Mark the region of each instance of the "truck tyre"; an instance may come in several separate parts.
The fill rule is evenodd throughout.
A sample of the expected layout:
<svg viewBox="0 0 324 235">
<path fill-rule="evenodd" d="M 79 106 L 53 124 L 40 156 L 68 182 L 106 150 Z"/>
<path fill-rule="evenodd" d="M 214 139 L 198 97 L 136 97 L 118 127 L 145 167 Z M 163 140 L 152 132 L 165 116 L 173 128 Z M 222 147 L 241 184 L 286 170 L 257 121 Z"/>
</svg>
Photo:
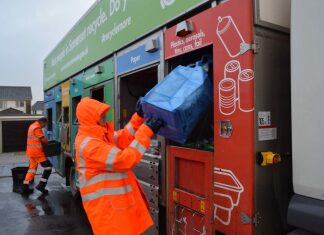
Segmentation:
<svg viewBox="0 0 324 235">
<path fill-rule="evenodd" d="M 69 171 L 68 177 L 69 177 L 70 186 L 72 195 L 73 198 L 77 200 L 78 199 L 80 199 L 80 193 L 78 188 L 76 184 L 76 169 L 74 164 L 71 164 Z"/>
</svg>

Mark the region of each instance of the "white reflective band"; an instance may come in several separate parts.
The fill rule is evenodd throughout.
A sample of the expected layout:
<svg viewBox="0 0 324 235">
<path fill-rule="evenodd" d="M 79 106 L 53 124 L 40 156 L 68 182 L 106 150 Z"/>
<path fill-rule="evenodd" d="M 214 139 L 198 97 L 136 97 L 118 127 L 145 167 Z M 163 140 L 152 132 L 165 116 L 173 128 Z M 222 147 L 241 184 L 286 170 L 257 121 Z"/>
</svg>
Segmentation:
<svg viewBox="0 0 324 235">
<path fill-rule="evenodd" d="M 80 146 L 79 154 L 80 156 L 80 167 L 79 165 L 80 172 L 83 178 L 84 176 L 85 178 L 85 163 L 83 155 L 83 150 L 86 145 L 91 139 L 90 137 L 86 137 L 82 142 Z"/>
<path fill-rule="evenodd" d="M 43 182 L 47 182 L 47 179 L 41 178 L 40 181 Z"/>
<path fill-rule="evenodd" d="M 28 173 L 36 173 L 36 170 L 34 169 L 30 169 L 29 168 Z"/>
<path fill-rule="evenodd" d="M 32 136 L 28 136 L 28 139 L 33 140 L 39 140 L 39 138 Z"/>
<path fill-rule="evenodd" d="M 118 138 L 118 134 L 115 130 L 114 134 L 114 138 L 113 136 L 114 142 L 116 144 L 117 144 Z"/>
<path fill-rule="evenodd" d="M 126 128 L 130 133 L 131 135 L 135 135 L 135 131 L 131 124 L 132 123 L 128 123 L 126 126 Z"/>
<path fill-rule="evenodd" d="M 145 153 L 146 149 L 143 145 L 136 140 L 133 140 L 131 144 L 130 145 L 130 146 L 135 148 L 137 149 L 139 153 L 143 155 Z"/>
<path fill-rule="evenodd" d="M 44 170 L 52 170 L 52 167 L 45 167 Z"/>
<path fill-rule="evenodd" d="M 110 188 L 104 188 L 99 190 L 95 192 L 84 195 L 82 195 L 82 201 L 84 202 L 94 200 L 104 196 L 119 195 L 126 194 L 130 192 L 132 192 L 132 187 L 129 185 L 124 187 Z"/>
<path fill-rule="evenodd" d="M 35 148 L 42 148 L 42 145 L 40 144 L 27 144 L 28 147 Z"/>
<path fill-rule="evenodd" d="M 121 180 L 127 178 L 128 178 L 128 174 L 124 172 L 122 173 L 105 173 L 97 175 L 88 180 L 85 180 L 80 183 L 81 188 L 84 187 L 92 185 L 103 181 L 110 180 Z"/>
<path fill-rule="evenodd" d="M 29 181 L 23 181 L 23 184 L 29 184 Z"/>
<path fill-rule="evenodd" d="M 110 150 L 110 151 L 107 157 L 106 164 L 108 170 L 112 171 L 113 169 L 113 163 L 117 155 L 120 151 L 118 148 L 114 147 Z"/>
</svg>

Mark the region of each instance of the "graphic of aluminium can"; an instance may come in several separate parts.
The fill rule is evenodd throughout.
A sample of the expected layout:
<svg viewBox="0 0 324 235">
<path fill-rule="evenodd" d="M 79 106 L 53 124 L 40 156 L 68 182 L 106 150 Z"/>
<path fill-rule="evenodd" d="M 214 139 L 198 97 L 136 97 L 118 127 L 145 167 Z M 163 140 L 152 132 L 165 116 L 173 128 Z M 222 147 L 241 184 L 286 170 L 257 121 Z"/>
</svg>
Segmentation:
<svg viewBox="0 0 324 235">
<path fill-rule="evenodd" d="M 239 75 L 238 89 L 239 97 L 239 109 L 243 112 L 250 112 L 254 110 L 254 103 L 252 99 L 250 98 L 251 94 L 248 93 L 251 91 L 253 91 L 253 87 L 254 71 L 251 69 L 244 69 L 246 70 L 242 70 Z"/>
</svg>

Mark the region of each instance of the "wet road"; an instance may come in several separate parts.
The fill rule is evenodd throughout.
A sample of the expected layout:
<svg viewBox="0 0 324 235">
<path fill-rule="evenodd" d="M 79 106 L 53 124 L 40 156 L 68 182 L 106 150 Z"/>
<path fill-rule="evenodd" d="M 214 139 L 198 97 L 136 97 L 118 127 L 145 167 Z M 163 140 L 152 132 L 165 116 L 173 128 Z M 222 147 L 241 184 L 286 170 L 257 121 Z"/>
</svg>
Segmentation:
<svg viewBox="0 0 324 235">
<path fill-rule="evenodd" d="M 82 207 L 80 200 L 74 200 L 71 195 L 69 188 L 64 185 L 65 180 L 55 173 L 51 175 L 48 184 L 49 195 L 43 196 L 36 191 L 28 197 L 23 197 L 19 194 L 12 192 L 12 178 L 9 177 L 10 169 L 16 166 L 27 166 L 25 162 L 9 162 L 3 161 L 3 155 L 0 155 L 0 235 L 4 234 L 15 235 L 25 234 L 36 235 L 40 234 L 49 235 L 73 234 L 84 235 L 92 235 L 91 228 Z M 35 181 L 38 183 L 40 177 L 38 174 Z M 40 173 L 41 169 L 37 171 Z"/>
</svg>

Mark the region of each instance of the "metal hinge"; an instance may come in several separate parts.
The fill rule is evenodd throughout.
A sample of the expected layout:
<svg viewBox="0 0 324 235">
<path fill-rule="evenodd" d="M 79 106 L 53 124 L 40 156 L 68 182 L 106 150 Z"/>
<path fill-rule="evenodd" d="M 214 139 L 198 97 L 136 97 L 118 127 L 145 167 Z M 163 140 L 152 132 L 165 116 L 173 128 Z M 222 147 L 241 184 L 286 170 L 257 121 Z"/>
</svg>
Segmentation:
<svg viewBox="0 0 324 235">
<path fill-rule="evenodd" d="M 256 42 L 252 43 L 254 44 L 250 44 L 243 42 L 240 45 L 240 54 L 243 54 L 250 50 L 253 50 L 253 53 L 256 54 L 259 52 L 260 48 L 259 44 Z"/>
<path fill-rule="evenodd" d="M 261 217 L 259 213 L 257 212 L 254 216 L 253 218 L 252 218 L 245 213 L 246 212 L 241 212 L 241 220 L 242 224 L 254 224 L 256 226 L 260 223 L 261 219 Z"/>
</svg>

